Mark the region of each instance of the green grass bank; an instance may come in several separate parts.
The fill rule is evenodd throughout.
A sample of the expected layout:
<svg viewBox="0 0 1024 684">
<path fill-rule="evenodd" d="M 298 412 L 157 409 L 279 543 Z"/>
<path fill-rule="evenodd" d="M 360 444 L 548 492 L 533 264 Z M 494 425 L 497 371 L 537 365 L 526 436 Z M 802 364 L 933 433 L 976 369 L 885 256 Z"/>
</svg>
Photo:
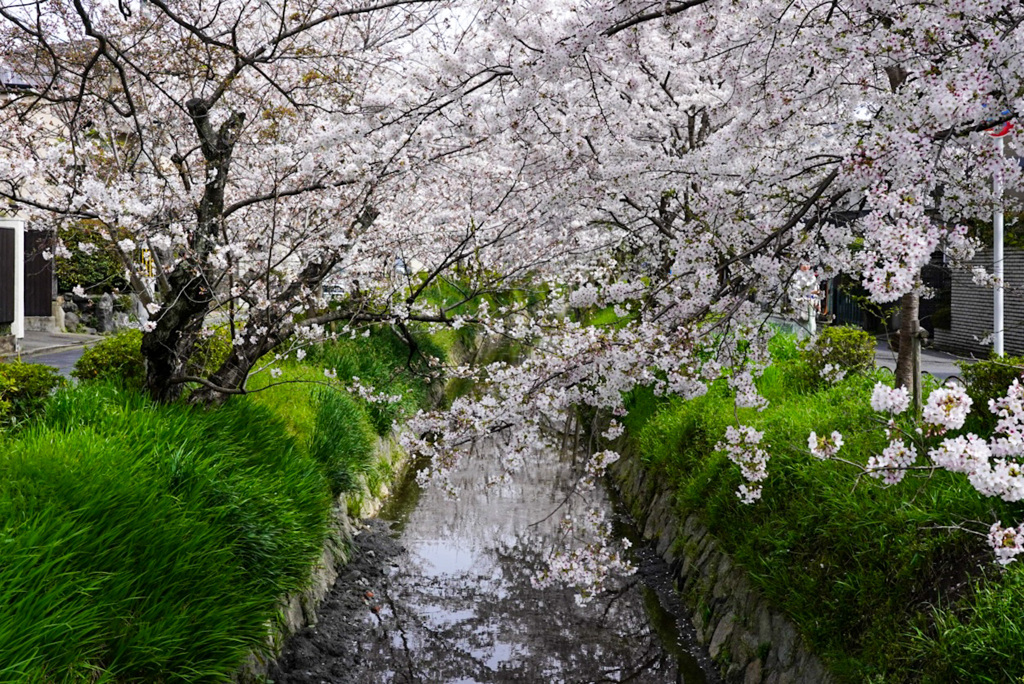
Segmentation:
<svg viewBox="0 0 1024 684">
<path fill-rule="evenodd" d="M 431 396 L 429 382 L 406 368 L 408 349 L 388 330 L 364 339 L 326 344 L 309 351 L 306 363 L 281 363 L 279 380 L 324 380 L 323 367 L 336 368 L 341 382 L 354 376 L 386 383 L 396 400 L 379 404 L 315 383 L 269 384 L 269 372 L 251 386 L 259 391 L 210 410 L 152 403 L 128 382 L 115 382 L 99 374 L 35 402 L 8 402 L 26 408 L 0 432 L 0 682 L 210 682 L 230 680 L 254 654 L 272 656 L 268 628 L 283 623 L 282 598 L 307 591 L 336 525 L 335 512 L 359 513 L 396 476 L 394 460 L 377 461 L 380 439 Z M 94 353 L 110 355 L 111 374 L 124 378 L 119 357 L 137 353 L 137 347 L 118 338 L 114 350 L 101 348 Z M 425 339 L 421 346 L 439 354 L 444 352 Z"/>
<path fill-rule="evenodd" d="M 773 608 L 786 614 L 840 682 L 874 683 L 1021 682 L 1024 676 L 1024 566 L 1018 563 L 1000 569 L 982 537 L 951 528 L 960 525 L 982 529 L 998 517 L 1007 522 L 1024 520 L 1024 507 L 980 496 L 963 477 L 942 471 L 909 477 L 890 488 L 844 464 L 814 459 L 807 450 L 807 434 L 840 431 L 845 436 L 842 457 L 861 464 L 887 444 L 868 402 L 875 381 L 893 382 L 883 371 L 853 372 L 833 386 L 821 381 L 811 367 L 815 360 L 798 352 L 792 342 L 780 337 L 775 343 L 775 362 L 760 381 L 760 389 L 771 404 L 763 411 L 735 409 L 733 395 L 723 386 L 715 386 L 706 396 L 690 401 L 665 400 L 640 389 L 629 396 L 625 451 L 640 462 L 647 477 L 662 483 L 678 521 L 695 514 Z M 714 448 L 737 419 L 765 432 L 764 443 L 771 456 L 761 502 L 745 506 L 734 493 L 742 481 L 738 468 Z M 689 542 L 681 530 L 676 542 L 680 549 Z M 984 419 L 967 426 L 983 430 Z"/>
</svg>

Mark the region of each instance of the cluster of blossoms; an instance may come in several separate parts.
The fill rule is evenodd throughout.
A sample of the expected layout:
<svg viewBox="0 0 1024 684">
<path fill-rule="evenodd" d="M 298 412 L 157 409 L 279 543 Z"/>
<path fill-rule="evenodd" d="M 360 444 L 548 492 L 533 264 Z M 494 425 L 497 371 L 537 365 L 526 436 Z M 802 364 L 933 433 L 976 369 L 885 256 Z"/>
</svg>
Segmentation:
<svg viewBox="0 0 1024 684">
<path fill-rule="evenodd" d="M 836 384 L 842 380 L 846 375 L 847 371 L 839 365 L 835 365 L 831 363 L 826 363 L 819 372 L 819 374 L 824 380 L 830 384 Z"/>
<path fill-rule="evenodd" d="M 990 400 L 989 405 L 990 411 L 999 417 L 996 427 L 996 431 L 1004 436 L 993 443 L 993 451 L 999 455 L 1007 455 L 1024 453 L 1024 388 L 1016 378 L 1008 389 L 1006 396 L 998 400 Z"/>
<path fill-rule="evenodd" d="M 588 491 L 593 490 L 610 465 L 618 460 L 620 456 L 617 452 L 610 450 L 604 450 L 593 454 L 585 461 L 584 470 L 579 485 L 580 491 Z"/>
<path fill-rule="evenodd" d="M 385 406 L 400 403 L 404 397 L 400 394 L 388 394 L 385 392 L 376 390 L 374 387 L 364 384 L 359 377 L 353 375 L 347 387 L 348 391 L 370 403 Z"/>
<path fill-rule="evenodd" d="M 737 496 L 745 503 L 753 503 L 761 497 L 762 490 L 761 483 L 767 476 L 767 462 L 770 455 L 758 446 L 764 434 L 750 426 L 729 426 L 726 431 L 725 440 L 716 444 L 716 450 L 724 451 L 732 462 L 738 465 L 746 482 L 738 487 Z"/>
<path fill-rule="evenodd" d="M 897 415 L 908 409 L 910 402 L 910 396 L 906 387 L 890 388 L 882 383 L 877 383 L 873 390 L 870 402 L 872 409 L 878 412 L 889 413 L 893 415 Z"/>
<path fill-rule="evenodd" d="M 929 425 L 936 427 L 940 434 L 947 430 L 956 430 L 962 428 L 973 402 L 962 388 L 956 387 L 935 389 L 930 395 L 927 402 L 922 411 L 922 420 Z"/>
<path fill-rule="evenodd" d="M 808 440 L 808 447 L 811 453 L 816 457 L 823 460 L 835 456 L 844 443 L 842 435 L 837 431 L 833 431 L 830 436 L 825 436 L 819 437 L 813 430 L 809 435 Z"/>
<path fill-rule="evenodd" d="M 979 493 L 1011 502 L 1024 501 L 1024 468 L 1020 461 L 1024 454 L 1024 387 L 1015 379 L 1003 398 L 990 400 L 989 409 L 999 417 L 994 436 L 989 440 L 970 434 L 947 437 L 927 452 L 932 466 L 965 475 L 970 483 Z M 871 457 L 866 466 L 868 474 L 882 479 L 888 484 L 898 484 L 917 459 L 919 448 L 924 449 L 925 440 L 963 427 L 974 402 L 961 387 L 942 387 L 931 392 L 923 408 L 919 427 L 916 431 L 921 444 L 916 446 L 901 439 L 892 439 L 882 453 Z M 1000 564 L 1007 565 L 1024 549 L 1024 526 L 1004 528 L 998 521 L 989 529 L 988 540 Z M 895 416 L 905 411 L 909 404 L 909 396 L 905 388 L 892 389 L 880 383 L 874 389 L 871 400 L 872 409 L 890 414 L 886 433 L 891 435 L 896 427 Z M 812 433 L 809 446 L 813 454 L 820 457 L 822 441 Z"/>
<path fill-rule="evenodd" d="M 1004 527 L 996 521 L 991 527 L 988 534 L 988 541 L 994 550 L 997 562 L 1004 566 L 1014 561 L 1016 556 L 1024 550 L 1024 525 L 1016 528 L 1012 527 Z"/>
<path fill-rule="evenodd" d="M 617 549 L 608 544 L 611 537 L 611 525 L 599 509 L 592 508 L 579 518 L 567 516 L 561 521 L 564 533 L 575 536 L 585 535 L 593 540 L 588 543 L 574 545 L 570 550 L 556 550 L 548 557 L 546 566 L 531 577 L 531 584 L 539 589 L 555 586 L 574 586 L 577 590 L 574 598 L 578 605 L 586 604 L 602 590 L 610 577 L 632 574 L 636 569 Z M 628 549 L 632 544 L 624 538 L 621 542 L 623 550 Z"/>
<path fill-rule="evenodd" d="M 869 460 L 866 467 L 869 474 L 874 477 L 880 477 L 888 484 L 896 484 L 903 479 L 906 469 L 913 465 L 917 458 L 917 452 L 912 446 L 908 446 L 903 440 L 891 440 L 889 444 L 880 454 L 872 456 Z"/>
</svg>

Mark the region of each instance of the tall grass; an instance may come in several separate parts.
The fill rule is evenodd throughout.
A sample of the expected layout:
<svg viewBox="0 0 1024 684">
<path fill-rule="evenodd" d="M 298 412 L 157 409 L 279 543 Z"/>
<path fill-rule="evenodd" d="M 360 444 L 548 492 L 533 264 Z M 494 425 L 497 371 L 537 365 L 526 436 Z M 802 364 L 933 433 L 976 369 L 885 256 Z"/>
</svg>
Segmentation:
<svg viewBox="0 0 1024 684">
<path fill-rule="evenodd" d="M 181 406 L 157 406 L 133 392 L 107 385 L 89 385 L 63 391 L 53 398 L 43 419 L 0 447 L 0 618 L 0 679 L 7 681 L 224 681 L 236 670 L 249 650 L 263 648 L 267 622 L 274 618 L 279 595 L 301 588 L 326 536 L 331 497 L 318 465 L 302 451 L 269 412 L 248 401 L 233 401 L 217 411 L 202 412 Z"/>
<path fill-rule="evenodd" d="M 46 402 L 46 410 L 15 434 L 0 436 L 0 681 L 79 682 L 226 681 L 251 651 L 266 648 L 266 623 L 275 619 L 279 596 L 303 588 L 327 534 L 333 495 L 376 485 L 388 466 L 372 464 L 376 435 L 389 433 L 393 422 L 427 402 L 430 388 L 422 355 L 409 360 L 408 347 L 390 330 L 322 346 L 310 353 L 312 364 L 283 363 L 283 380 L 309 381 L 274 386 L 207 412 L 182 405 L 160 406 L 121 383 L 90 382 L 58 392 Z M 358 377 L 402 399 L 383 407 L 324 386 L 323 367 L 336 368 L 342 381 Z M 428 337 L 417 342 L 428 355 L 444 355 Z M 267 387 L 271 378 L 255 378 L 250 388 Z"/>
<path fill-rule="evenodd" d="M 861 464 L 886 444 L 868 403 L 872 385 L 885 375 L 853 375 L 835 386 L 809 391 L 797 358 L 780 358 L 759 382 L 770 403 L 765 411 L 739 410 L 738 418 L 764 432 L 764 443 L 771 456 L 761 502 L 743 505 L 734 493 L 742 481 L 737 468 L 714 448 L 737 415 L 732 396 L 724 386 L 715 385 L 707 395 L 688 402 L 658 399 L 645 390 L 632 393 L 627 428 L 634 449 L 650 469 L 675 489 L 677 505 L 685 515 L 696 511 L 775 606 L 786 612 L 843 681 L 928 682 L 1020 681 L 1024 674 L 1024 574 L 1015 566 L 1003 574 L 995 571 L 982 538 L 948 528 L 965 522 L 1024 518 L 1024 507 L 981 497 L 963 477 L 944 472 L 909 478 L 898 486 L 885 488 L 848 465 L 815 460 L 806 449 L 807 434 L 841 431 L 845 438 L 842 457 Z"/>
<path fill-rule="evenodd" d="M 319 463 L 335 494 L 352 491 L 360 487 L 360 476 L 365 477 L 371 470 L 376 439 L 373 427 L 363 407 L 349 395 L 338 391 L 325 389 L 315 393 L 316 417 L 316 429 L 310 436 L 308 447 L 310 455 Z"/>
<path fill-rule="evenodd" d="M 354 339 L 340 339 L 319 345 L 310 351 L 310 362 L 335 370 L 340 381 L 356 378 L 386 394 L 401 397 L 398 401 L 385 403 L 365 403 L 366 411 L 377 434 L 383 436 L 388 434 L 397 420 L 426 405 L 430 393 L 431 373 L 437 371 L 430 366 L 431 360 L 442 361 L 446 354 L 429 335 L 414 334 L 416 349 L 411 349 L 408 342 L 391 329 L 373 330 L 368 336 Z"/>
</svg>

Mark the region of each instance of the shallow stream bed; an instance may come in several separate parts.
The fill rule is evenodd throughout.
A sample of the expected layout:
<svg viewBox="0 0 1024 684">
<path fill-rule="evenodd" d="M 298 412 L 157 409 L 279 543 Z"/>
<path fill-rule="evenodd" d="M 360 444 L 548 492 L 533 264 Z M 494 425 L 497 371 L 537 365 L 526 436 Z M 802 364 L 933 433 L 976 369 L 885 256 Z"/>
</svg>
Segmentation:
<svg viewBox="0 0 1024 684">
<path fill-rule="evenodd" d="M 609 587 L 584 606 L 578 605 L 572 588 L 534 588 L 531 579 L 545 549 L 565 543 L 559 523 L 563 510 L 558 508 L 573 484 L 569 465 L 555 454 L 541 463 L 533 463 L 506 485 L 485 485 L 499 470 L 500 449 L 491 449 L 465 460 L 453 480 L 461 494 L 456 502 L 437 489 L 421 489 L 411 477 L 395 495 L 389 506 L 356 537 L 354 556 L 323 605 L 317 625 L 294 635 L 270 677 L 277 683 L 341 682 L 374 683 L 566 682 L 711 683 L 719 681 L 704 651 L 697 647 L 690 622 L 672 591 L 667 567 L 648 547 L 636 542 L 630 553 L 639 570 L 633 575 L 614 578 Z M 616 518 L 616 534 L 638 541 L 636 532 L 601 491 L 591 495 Z"/>
</svg>

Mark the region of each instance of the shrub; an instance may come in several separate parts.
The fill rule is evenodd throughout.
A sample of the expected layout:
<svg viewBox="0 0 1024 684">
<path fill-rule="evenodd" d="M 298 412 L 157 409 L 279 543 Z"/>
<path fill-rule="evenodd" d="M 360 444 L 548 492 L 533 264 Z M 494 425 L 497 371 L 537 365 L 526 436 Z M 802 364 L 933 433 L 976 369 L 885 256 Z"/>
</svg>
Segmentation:
<svg viewBox="0 0 1024 684">
<path fill-rule="evenodd" d="M 87 348 L 72 370 L 72 376 L 82 381 L 103 380 L 112 380 L 126 387 L 143 388 L 145 381 L 145 365 L 141 350 L 142 332 L 136 329 L 127 329 L 107 338 L 92 346 Z"/>
<path fill-rule="evenodd" d="M 39 411 L 53 390 L 65 384 L 64 379 L 50 366 L 15 361 L 10 363 L 0 364 L 0 416 L 7 414 L 17 419 L 23 419 Z"/>
<path fill-rule="evenodd" d="M 974 428 L 984 431 L 993 429 L 997 418 L 988 410 L 988 400 L 1005 396 L 1008 386 L 1016 379 L 1024 381 L 1021 377 L 1024 372 L 1024 357 L 1005 357 L 990 359 L 973 363 L 963 362 L 958 363 L 969 395 L 973 401 L 972 416 L 977 423 Z"/>
<path fill-rule="evenodd" d="M 836 382 L 849 374 L 868 371 L 874 367 L 875 351 L 875 341 L 873 337 L 861 329 L 849 326 L 835 326 L 824 328 L 819 335 L 806 345 L 800 354 L 812 376 L 812 384 L 820 384 L 824 382 Z"/>
<path fill-rule="evenodd" d="M 71 376 L 83 381 L 100 380 L 111 380 L 128 387 L 139 389 L 145 385 L 145 362 L 141 351 L 142 331 L 135 329 L 126 329 L 101 341 L 86 350 L 75 366 Z M 190 374 L 204 375 L 216 370 L 227 358 L 231 350 L 231 343 L 226 329 L 215 329 L 210 335 L 198 339 L 187 369 Z"/>
<path fill-rule="evenodd" d="M 13 382 L 1 374 L 0 375 L 0 421 L 5 420 L 12 408 L 12 403 L 3 397 L 15 387 Z"/>
</svg>

